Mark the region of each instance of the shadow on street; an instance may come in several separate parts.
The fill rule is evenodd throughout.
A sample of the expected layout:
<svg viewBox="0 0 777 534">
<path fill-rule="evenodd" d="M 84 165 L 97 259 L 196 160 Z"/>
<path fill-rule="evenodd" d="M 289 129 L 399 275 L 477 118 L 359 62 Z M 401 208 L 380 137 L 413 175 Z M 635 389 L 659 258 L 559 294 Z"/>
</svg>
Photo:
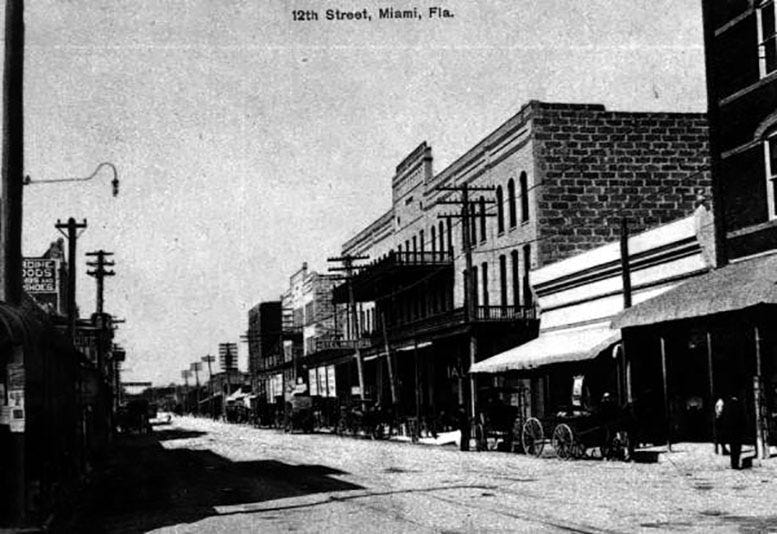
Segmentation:
<svg viewBox="0 0 777 534">
<path fill-rule="evenodd" d="M 215 507 L 259 502 L 326 492 L 356 490 L 362 487 L 331 477 L 347 473 L 318 465 L 291 465 L 272 460 L 233 462 L 208 450 L 177 449 L 169 450 L 161 446 L 161 441 L 203 435 L 199 432 L 168 430 L 145 436 L 121 436 L 115 443 L 110 453 L 96 470 L 91 483 L 80 498 L 70 516 L 52 525 L 53 532 L 143 532 L 171 525 L 194 522 L 216 514 Z"/>
</svg>

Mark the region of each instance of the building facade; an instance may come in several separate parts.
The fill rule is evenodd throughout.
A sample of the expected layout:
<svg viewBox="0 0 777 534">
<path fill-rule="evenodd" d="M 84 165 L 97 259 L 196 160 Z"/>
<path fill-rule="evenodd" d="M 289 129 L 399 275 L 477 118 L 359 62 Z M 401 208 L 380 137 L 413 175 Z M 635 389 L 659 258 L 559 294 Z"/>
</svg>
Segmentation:
<svg viewBox="0 0 777 534">
<path fill-rule="evenodd" d="M 709 108 L 711 126 L 713 175 L 716 197 L 721 203 L 717 218 L 721 224 L 719 239 L 726 244 L 722 251 L 728 259 L 734 259 L 777 248 L 777 45 L 775 3 L 771 0 L 728 0 L 724 2 L 703 0 Z"/>
<path fill-rule="evenodd" d="M 370 257 L 349 284 L 335 289 L 335 301 L 342 307 L 353 305 L 356 328 L 342 325 L 344 336 L 369 338 L 372 348 L 364 352 L 365 383 L 373 383 L 376 398 L 388 399 L 387 377 L 393 374 L 399 403 L 405 411 L 424 413 L 455 410 L 457 404 L 472 404 L 465 375 L 471 364 L 537 336 L 536 298 L 529 277 L 529 271 L 612 241 L 618 236 L 624 216 L 632 233 L 686 216 L 693 209 L 694 189 L 709 187 L 706 120 L 704 114 L 615 112 L 598 105 L 531 102 L 442 171 L 435 174 L 431 147 L 423 142 L 397 166 L 392 181 L 392 207 L 342 246 L 343 255 Z"/>
</svg>

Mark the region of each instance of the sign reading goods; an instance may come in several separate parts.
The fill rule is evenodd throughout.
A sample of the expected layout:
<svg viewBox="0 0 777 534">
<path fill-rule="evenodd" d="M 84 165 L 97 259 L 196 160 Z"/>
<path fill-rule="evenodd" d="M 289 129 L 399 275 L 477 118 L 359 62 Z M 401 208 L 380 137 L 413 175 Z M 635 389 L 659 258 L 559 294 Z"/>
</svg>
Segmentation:
<svg viewBox="0 0 777 534">
<path fill-rule="evenodd" d="M 25 258 L 22 265 L 23 273 L 23 287 L 26 292 L 34 296 L 37 301 L 43 305 L 49 305 L 57 309 L 59 302 L 59 260 L 43 258 Z"/>
</svg>

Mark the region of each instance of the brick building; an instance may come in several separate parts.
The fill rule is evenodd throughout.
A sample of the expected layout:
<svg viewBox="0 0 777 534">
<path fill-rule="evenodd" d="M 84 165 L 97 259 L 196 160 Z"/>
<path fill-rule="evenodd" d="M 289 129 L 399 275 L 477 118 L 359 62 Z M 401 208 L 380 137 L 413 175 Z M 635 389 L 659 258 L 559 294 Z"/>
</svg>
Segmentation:
<svg viewBox="0 0 777 534">
<path fill-rule="evenodd" d="M 453 409 L 468 396 L 463 376 L 471 363 L 537 336 L 537 325 L 533 294 L 528 275 L 531 270 L 617 239 L 620 217 L 627 216 L 631 232 L 638 232 L 691 214 L 695 188 L 708 188 L 706 117 L 702 114 L 676 113 L 638 113 L 609 111 L 600 105 L 531 102 L 441 172 L 433 172 L 432 148 L 423 142 L 397 166 L 392 182 L 392 208 L 343 244 L 342 254 L 369 256 L 373 260 L 352 280 L 359 327 L 343 334 L 369 339 L 373 348 L 364 352 L 366 382 L 377 398 L 388 398 L 387 376 L 393 371 L 403 409 L 419 413 Z M 492 189 L 474 190 L 468 200 L 469 241 L 472 245 L 473 271 L 466 272 L 461 218 L 441 219 L 441 215 L 462 210 L 445 203 L 462 201 L 460 192 L 449 190 L 463 186 Z M 472 311 L 465 310 L 465 280 L 473 280 Z M 335 291 L 335 300 L 343 306 L 350 300 L 345 285 Z M 388 369 L 385 344 L 394 355 L 393 369 Z"/>
<path fill-rule="evenodd" d="M 777 445 L 777 361 L 777 337 L 772 326 L 777 318 L 777 294 L 774 290 L 777 270 L 777 110 L 777 13 L 774 0 L 703 0 L 703 5 L 712 181 L 715 211 L 716 270 L 623 313 L 614 323 L 623 329 L 626 344 L 641 348 L 637 357 L 667 360 L 670 374 L 662 379 L 671 383 L 672 363 L 686 361 L 690 346 L 701 348 L 707 357 L 706 365 L 693 377 L 699 390 L 711 399 L 737 395 L 746 404 L 747 434 L 743 439 L 755 443 L 760 457 L 769 457 L 769 445 Z M 707 405 L 706 415 L 711 421 L 711 411 Z M 674 420 L 670 405 L 668 419 Z M 670 388 L 666 396 L 675 394 Z"/>
<path fill-rule="evenodd" d="M 272 356 L 281 352 L 280 345 L 281 323 L 282 313 L 280 300 L 261 302 L 248 311 L 248 328 L 247 332 L 248 352 L 248 371 L 254 391 L 258 393 L 264 393 L 263 382 L 260 378 L 261 373 L 267 366 L 267 362 Z"/>
</svg>

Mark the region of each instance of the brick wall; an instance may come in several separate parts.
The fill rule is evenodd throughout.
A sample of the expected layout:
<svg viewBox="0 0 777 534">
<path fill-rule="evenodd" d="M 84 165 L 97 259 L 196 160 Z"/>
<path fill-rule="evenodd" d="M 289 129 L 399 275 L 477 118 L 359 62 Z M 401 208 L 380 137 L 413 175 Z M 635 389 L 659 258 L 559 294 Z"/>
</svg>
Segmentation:
<svg viewBox="0 0 777 534">
<path fill-rule="evenodd" d="M 706 118 L 704 114 L 612 112 L 600 107 L 536 103 L 533 116 L 535 168 L 535 190 L 540 264 L 549 264 L 619 238 L 619 216 L 624 213 L 629 219 L 631 232 L 636 233 L 689 215 L 694 209 L 695 189 L 703 187 L 709 192 L 710 180 Z"/>
</svg>

